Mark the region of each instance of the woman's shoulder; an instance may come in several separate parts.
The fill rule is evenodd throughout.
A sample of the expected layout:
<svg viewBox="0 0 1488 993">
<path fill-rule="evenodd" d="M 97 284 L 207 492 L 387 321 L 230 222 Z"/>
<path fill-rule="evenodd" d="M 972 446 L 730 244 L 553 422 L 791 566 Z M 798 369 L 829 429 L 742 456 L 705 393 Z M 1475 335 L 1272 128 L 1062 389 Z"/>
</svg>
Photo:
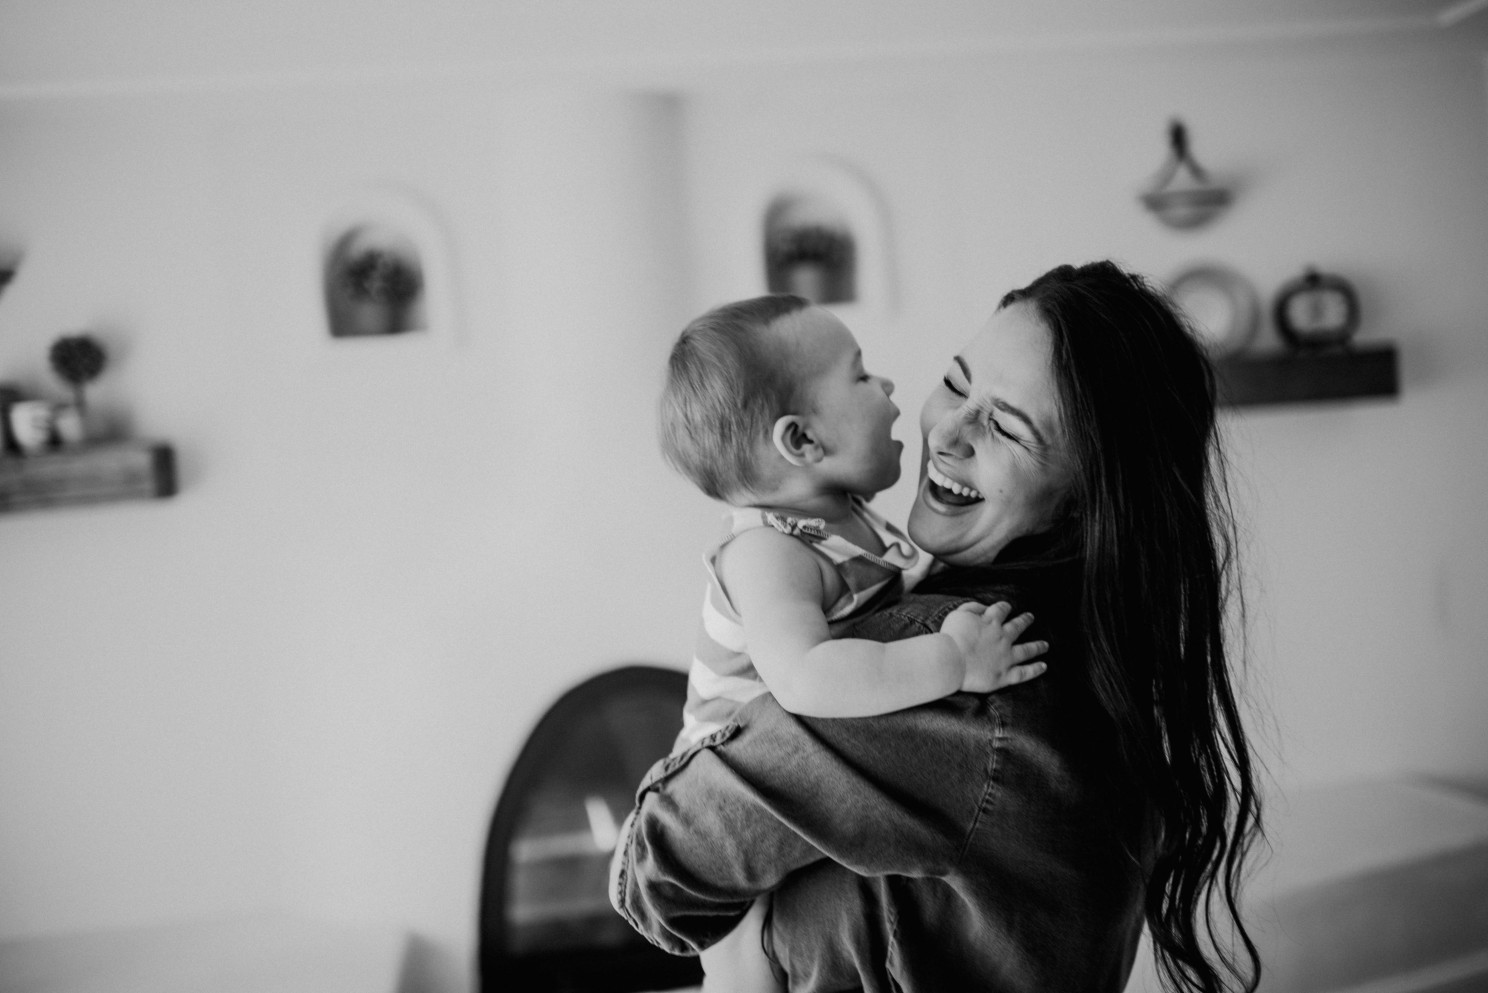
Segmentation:
<svg viewBox="0 0 1488 993">
<path fill-rule="evenodd" d="M 843 633 L 847 636 L 889 641 L 937 631 L 947 615 L 961 605 L 972 602 L 990 605 L 999 601 L 1010 602 L 1015 612 L 1031 610 L 1049 619 L 1071 617 L 1079 595 L 1078 571 L 1066 560 L 1046 564 L 940 568 L 933 571 L 910 592 L 868 614 Z"/>
<path fill-rule="evenodd" d="M 969 596 L 940 593 L 922 593 L 916 590 L 878 608 L 856 620 L 839 636 L 853 637 L 886 642 L 938 631 L 946 616 L 960 606 L 975 599 Z"/>
<path fill-rule="evenodd" d="M 983 566 L 957 566 L 934 568 L 915 588 L 914 593 L 927 596 L 945 596 L 988 604 L 1002 600 L 1030 609 L 1036 605 L 1072 608 L 1080 595 L 1082 571 L 1078 557 L 1053 554 L 1034 548 L 1034 552 L 1042 554 L 1019 555 Z"/>
</svg>

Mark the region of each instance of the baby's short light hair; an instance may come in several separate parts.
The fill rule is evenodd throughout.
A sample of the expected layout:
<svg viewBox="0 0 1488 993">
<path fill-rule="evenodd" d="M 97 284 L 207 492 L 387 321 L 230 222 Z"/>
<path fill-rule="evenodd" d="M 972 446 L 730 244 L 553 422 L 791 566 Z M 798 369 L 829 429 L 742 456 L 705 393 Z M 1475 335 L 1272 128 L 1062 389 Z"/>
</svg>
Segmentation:
<svg viewBox="0 0 1488 993">
<path fill-rule="evenodd" d="M 798 402 L 796 376 L 792 372 L 788 342 L 772 329 L 779 319 L 812 306 L 810 301 L 795 295 L 773 294 L 722 305 L 695 319 L 684 329 L 671 351 L 666 382 L 660 401 L 660 442 L 665 459 L 710 497 L 729 503 L 762 484 L 759 457 L 762 443 L 769 443 L 776 419 L 792 411 Z"/>
</svg>

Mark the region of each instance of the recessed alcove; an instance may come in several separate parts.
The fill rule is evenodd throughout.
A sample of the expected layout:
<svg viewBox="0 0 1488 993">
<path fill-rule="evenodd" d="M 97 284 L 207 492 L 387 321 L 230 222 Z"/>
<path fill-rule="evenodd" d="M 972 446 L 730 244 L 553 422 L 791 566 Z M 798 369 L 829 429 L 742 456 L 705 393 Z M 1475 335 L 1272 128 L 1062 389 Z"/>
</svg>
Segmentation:
<svg viewBox="0 0 1488 993">
<path fill-rule="evenodd" d="M 320 277 L 328 340 L 451 339 L 455 307 L 451 245 L 440 212 L 420 194 L 395 186 L 376 186 L 356 192 L 327 213 L 320 232 Z"/>
<path fill-rule="evenodd" d="M 772 293 L 793 293 L 819 304 L 853 303 L 857 297 L 857 274 L 855 237 L 847 221 L 833 204 L 823 200 L 799 196 L 780 196 L 772 203 L 766 213 L 764 243 L 767 289 Z"/>
<path fill-rule="evenodd" d="M 882 314 L 890 308 L 892 297 L 890 251 L 886 213 L 878 193 L 866 177 L 848 162 L 825 156 L 796 162 L 783 171 L 756 205 L 760 291 L 796 293 L 837 312 L 846 319 L 865 313 Z"/>
</svg>

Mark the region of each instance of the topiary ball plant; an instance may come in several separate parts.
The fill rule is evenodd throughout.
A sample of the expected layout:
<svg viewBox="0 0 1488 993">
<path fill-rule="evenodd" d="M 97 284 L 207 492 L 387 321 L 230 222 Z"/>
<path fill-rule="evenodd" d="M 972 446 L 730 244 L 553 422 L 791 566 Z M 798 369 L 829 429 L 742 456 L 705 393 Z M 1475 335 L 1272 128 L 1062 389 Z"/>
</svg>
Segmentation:
<svg viewBox="0 0 1488 993">
<path fill-rule="evenodd" d="M 84 408 L 84 385 L 97 378 L 105 368 L 107 360 L 105 351 L 96 340 L 85 334 L 59 337 L 52 345 L 49 354 L 50 364 L 55 373 L 71 387 L 76 405 L 81 412 Z"/>
<path fill-rule="evenodd" d="M 421 277 L 416 267 L 396 253 L 379 249 L 370 249 L 354 257 L 347 265 L 343 273 L 343 285 L 352 299 L 394 307 L 405 307 L 417 297 L 422 287 Z"/>
</svg>

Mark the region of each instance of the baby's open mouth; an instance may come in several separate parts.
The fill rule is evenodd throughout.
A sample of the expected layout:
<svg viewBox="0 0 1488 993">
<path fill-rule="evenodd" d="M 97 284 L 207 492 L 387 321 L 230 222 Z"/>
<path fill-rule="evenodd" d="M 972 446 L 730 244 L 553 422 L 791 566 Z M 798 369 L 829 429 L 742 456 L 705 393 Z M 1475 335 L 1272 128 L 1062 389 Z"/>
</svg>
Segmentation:
<svg viewBox="0 0 1488 993">
<path fill-rule="evenodd" d="M 962 485 L 950 479 L 936 469 L 934 463 L 927 463 L 927 480 L 931 495 L 938 501 L 951 506 L 967 506 L 981 501 L 985 498 L 979 491 Z"/>
</svg>

